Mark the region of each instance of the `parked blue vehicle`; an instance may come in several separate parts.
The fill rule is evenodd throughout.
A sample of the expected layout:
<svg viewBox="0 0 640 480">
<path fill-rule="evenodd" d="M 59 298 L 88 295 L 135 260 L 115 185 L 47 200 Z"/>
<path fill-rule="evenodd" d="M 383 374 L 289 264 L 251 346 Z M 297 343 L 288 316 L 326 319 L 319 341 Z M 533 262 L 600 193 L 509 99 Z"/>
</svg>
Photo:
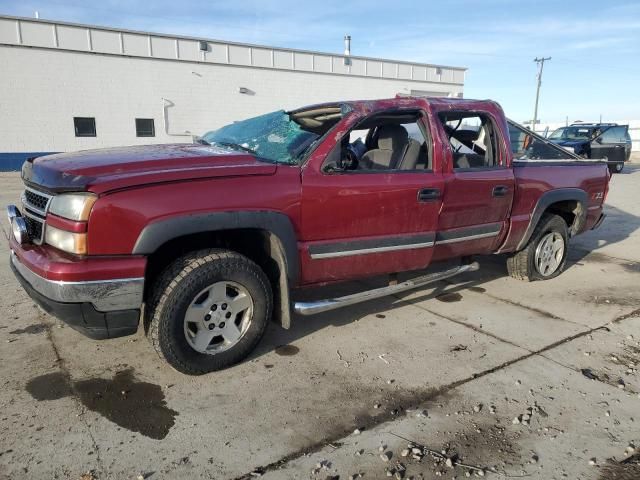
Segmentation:
<svg viewBox="0 0 640 480">
<path fill-rule="evenodd" d="M 628 125 L 619 125 L 615 123 L 576 123 L 556 129 L 548 138 L 552 142 L 584 158 L 606 159 L 611 173 L 620 173 L 623 169 L 624 163 L 630 159 L 632 141 L 628 131 Z"/>
</svg>

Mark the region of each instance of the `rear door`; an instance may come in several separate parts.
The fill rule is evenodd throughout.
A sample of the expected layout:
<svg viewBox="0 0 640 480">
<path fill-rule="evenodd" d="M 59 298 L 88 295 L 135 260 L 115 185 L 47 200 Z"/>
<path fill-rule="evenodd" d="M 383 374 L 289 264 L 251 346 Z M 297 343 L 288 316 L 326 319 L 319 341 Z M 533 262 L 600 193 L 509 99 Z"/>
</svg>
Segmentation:
<svg viewBox="0 0 640 480">
<path fill-rule="evenodd" d="M 498 122 L 498 116 L 487 112 L 445 111 L 437 116 L 445 150 L 445 155 L 448 159 L 445 169 L 445 185 L 442 210 L 440 214 L 434 256 L 434 260 L 492 252 L 507 229 L 509 215 L 514 193 L 514 176 L 508 160 L 510 156 L 505 149 L 506 143 Z"/>
<path fill-rule="evenodd" d="M 391 111 L 359 117 L 341 137 L 328 140 L 336 143 L 326 155 L 310 159 L 302 174 L 301 262 L 303 283 L 319 283 L 424 268 L 431 262 L 439 212 L 442 202 L 443 181 L 441 173 L 435 171 L 431 156 L 432 149 L 423 111 Z"/>
</svg>

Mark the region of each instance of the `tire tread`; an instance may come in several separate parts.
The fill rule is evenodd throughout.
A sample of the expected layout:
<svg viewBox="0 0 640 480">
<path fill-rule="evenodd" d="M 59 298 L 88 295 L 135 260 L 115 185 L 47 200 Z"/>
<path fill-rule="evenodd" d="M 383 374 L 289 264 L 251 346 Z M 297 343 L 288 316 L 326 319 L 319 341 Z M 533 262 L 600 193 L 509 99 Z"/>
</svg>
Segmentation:
<svg viewBox="0 0 640 480">
<path fill-rule="evenodd" d="M 506 263 L 508 272 L 510 276 L 516 279 L 524 281 L 533 281 L 541 278 L 532 266 L 533 262 L 531 260 L 535 255 L 535 250 L 540 236 L 550 223 L 555 222 L 562 222 L 566 229 L 566 222 L 560 216 L 550 213 L 544 213 L 538 222 L 525 248 L 509 256 Z M 564 268 L 562 264 L 559 269 L 560 273 Z"/>
<path fill-rule="evenodd" d="M 222 271 L 234 271 L 241 270 L 254 277 L 264 290 L 267 300 L 266 312 L 268 318 L 263 322 L 258 337 L 235 356 L 239 359 L 243 358 L 253 349 L 260 339 L 270 318 L 272 300 L 270 284 L 261 269 L 252 261 L 246 257 L 233 251 L 217 249 L 209 249 L 192 252 L 177 259 L 166 268 L 157 279 L 151 291 L 148 302 L 145 307 L 145 326 L 146 334 L 157 354 L 180 372 L 192 375 L 199 375 L 223 368 L 230 365 L 218 365 L 212 369 L 186 361 L 172 343 L 165 340 L 170 334 L 168 322 L 162 322 L 162 317 L 171 316 L 176 305 L 172 295 L 176 289 L 197 281 L 201 275 L 207 275 L 210 271 L 205 267 L 216 268 Z"/>
</svg>

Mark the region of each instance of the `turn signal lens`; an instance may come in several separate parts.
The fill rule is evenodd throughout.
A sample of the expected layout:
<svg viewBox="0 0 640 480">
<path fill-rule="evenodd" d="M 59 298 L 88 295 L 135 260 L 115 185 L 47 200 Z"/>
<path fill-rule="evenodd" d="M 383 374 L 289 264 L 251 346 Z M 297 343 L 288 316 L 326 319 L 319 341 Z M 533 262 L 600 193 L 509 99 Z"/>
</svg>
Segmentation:
<svg viewBox="0 0 640 480">
<path fill-rule="evenodd" d="M 48 224 L 45 229 L 45 242 L 54 247 L 72 254 L 83 255 L 87 253 L 87 241 L 86 243 L 87 233 L 75 233 L 59 229 Z"/>
</svg>

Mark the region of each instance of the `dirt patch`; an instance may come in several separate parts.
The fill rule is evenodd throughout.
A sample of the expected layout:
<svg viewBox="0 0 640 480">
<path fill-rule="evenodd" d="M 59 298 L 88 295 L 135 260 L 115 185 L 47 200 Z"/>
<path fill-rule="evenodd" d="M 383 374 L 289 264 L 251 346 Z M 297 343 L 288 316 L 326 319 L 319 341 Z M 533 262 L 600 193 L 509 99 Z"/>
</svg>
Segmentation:
<svg viewBox="0 0 640 480">
<path fill-rule="evenodd" d="M 167 407 L 163 391 L 159 385 L 136 380 L 133 374 L 133 369 L 127 369 L 116 373 L 112 379 L 97 378 L 73 381 L 63 372 L 51 373 L 34 378 L 28 382 L 26 389 L 36 400 L 43 401 L 54 400 L 75 395 L 86 408 L 99 414 L 121 427 L 154 439 L 164 439 L 174 425 L 177 412 Z"/>
<path fill-rule="evenodd" d="M 622 389 L 626 392 L 632 394 L 638 393 L 632 388 L 631 388 L 622 375 L 610 373 L 601 370 L 597 370 L 590 368 L 583 368 L 581 371 L 582 375 L 587 379 L 591 381 L 597 381 L 618 388 Z"/>
<path fill-rule="evenodd" d="M 601 305 L 615 305 L 625 307 L 636 307 L 640 302 L 640 298 L 637 290 L 630 290 L 618 289 L 613 292 L 591 291 L 586 293 L 583 298 L 585 302 L 600 306 Z"/>
<path fill-rule="evenodd" d="M 453 293 L 446 293 L 438 295 L 434 298 L 442 302 L 449 303 L 461 301 L 463 297 L 462 296 L 461 294 L 456 292 L 451 292 Z"/>
<path fill-rule="evenodd" d="M 599 480 L 638 480 L 640 477 L 640 454 L 636 454 L 618 463 L 614 461 L 610 460 L 603 466 Z"/>
<path fill-rule="evenodd" d="M 612 264 L 619 265 L 625 269 L 628 273 L 636 273 L 640 272 L 640 262 L 637 262 L 620 259 L 596 252 L 591 251 L 589 252 L 579 250 L 572 255 L 570 253 L 569 258 L 572 260 L 578 261 L 585 257 L 590 261 L 607 264 Z"/>
<path fill-rule="evenodd" d="M 622 353 L 611 353 L 608 357 L 609 362 L 619 367 L 626 369 L 628 368 L 634 371 L 629 373 L 634 373 L 638 369 L 640 369 L 640 348 L 632 345 L 625 345 L 623 348 Z"/>
<path fill-rule="evenodd" d="M 17 335 L 24 334 L 38 334 L 43 332 L 47 330 L 47 325 L 43 324 L 36 324 L 28 326 L 22 329 L 18 329 L 8 332 L 11 334 Z"/>
<path fill-rule="evenodd" d="M 513 462 L 521 457 L 516 442 L 519 433 L 509 433 L 505 427 L 495 423 L 478 423 L 472 422 L 465 430 L 453 434 L 452 438 L 442 446 L 441 451 L 445 451 L 447 456 L 465 464 L 472 465 L 490 471 L 497 465 L 501 465 L 505 470 L 515 466 Z M 433 472 L 441 472 L 442 476 L 448 475 L 451 471 L 441 461 L 432 465 Z M 460 478 L 464 477 L 467 469 L 459 466 L 454 469 Z M 518 468 L 522 466 L 517 463 Z"/>
<path fill-rule="evenodd" d="M 470 417 L 457 432 L 448 432 L 445 441 L 433 444 L 423 443 L 421 438 L 408 438 L 388 432 L 404 441 L 397 450 L 389 450 L 388 455 L 393 461 L 388 464 L 384 474 L 381 470 L 373 472 L 362 468 L 365 477 L 382 478 L 386 475 L 401 472 L 400 478 L 465 478 L 469 476 L 476 477 L 494 472 L 502 475 L 509 476 L 508 470 L 522 469 L 524 465 L 515 461 L 521 457 L 519 448 L 514 445 L 520 434 L 509 431 L 497 421 L 493 422 Z"/>
<path fill-rule="evenodd" d="M 277 355 L 284 356 L 293 356 L 299 353 L 299 348 L 295 346 L 291 345 L 281 345 L 275 348 L 275 352 Z"/>
</svg>

